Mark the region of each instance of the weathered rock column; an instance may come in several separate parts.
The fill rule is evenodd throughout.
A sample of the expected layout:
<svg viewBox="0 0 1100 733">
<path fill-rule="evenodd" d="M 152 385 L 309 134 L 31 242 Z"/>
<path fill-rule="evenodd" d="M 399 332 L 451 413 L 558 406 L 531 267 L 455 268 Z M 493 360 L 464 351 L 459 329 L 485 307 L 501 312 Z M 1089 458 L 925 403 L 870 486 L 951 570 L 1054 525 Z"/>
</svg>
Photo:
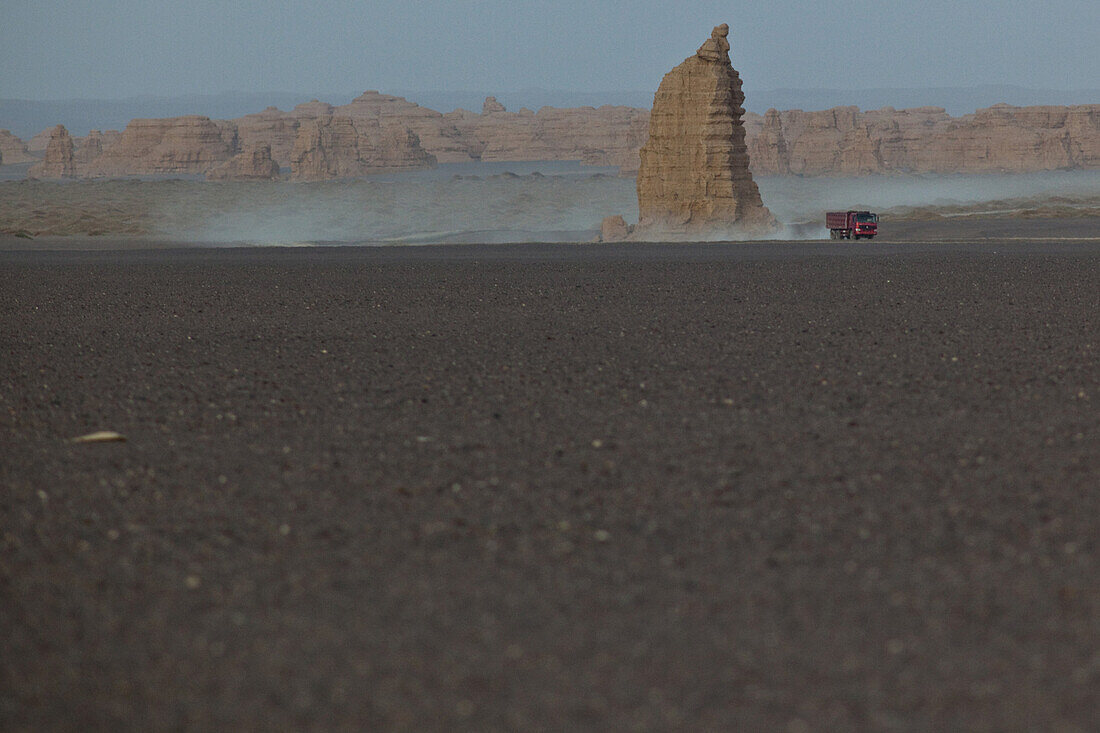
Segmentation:
<svg viewBox="0 0 1100 733">
<path fill-rule="evenodd" d="M 637 183 L 640 220 L 632 238 L 700 236 L 729 233 L 763 234 L 775 229 L 776 221 L 764 204 L 751 174 L 742 119 L 744 98 L 741 79 L 729 60 L 728 25 L 718 25 L 696 54 L 665 75 L 656 94 L 649 125 L 649 138 L 641 150 Z"/>
<path fill-rule="evenodd" d="M 74 156 L 74 144 L 69 132 L 63 125 L 58 125 L 52 129 L 43 160 L 30 168 L 29 175 L 33 178 L 55 179 L 64 178 L 75 178 L 77 174 Z"/>
</svg>

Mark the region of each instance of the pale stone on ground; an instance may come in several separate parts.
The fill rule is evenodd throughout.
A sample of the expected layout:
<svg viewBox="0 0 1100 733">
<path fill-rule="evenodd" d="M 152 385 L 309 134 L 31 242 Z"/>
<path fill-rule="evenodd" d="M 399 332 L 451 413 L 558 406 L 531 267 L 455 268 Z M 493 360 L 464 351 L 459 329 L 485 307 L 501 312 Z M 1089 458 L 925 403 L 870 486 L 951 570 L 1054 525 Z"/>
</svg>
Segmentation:
<svg viewBox="0 0 1100 733">
<path fill-rule="evenodd" d="M 600 242 L 614 242 L 626 240 L 631 233 L 631 229 L 621 215 L 605 217 L 601 224 Z"/>
</svg>

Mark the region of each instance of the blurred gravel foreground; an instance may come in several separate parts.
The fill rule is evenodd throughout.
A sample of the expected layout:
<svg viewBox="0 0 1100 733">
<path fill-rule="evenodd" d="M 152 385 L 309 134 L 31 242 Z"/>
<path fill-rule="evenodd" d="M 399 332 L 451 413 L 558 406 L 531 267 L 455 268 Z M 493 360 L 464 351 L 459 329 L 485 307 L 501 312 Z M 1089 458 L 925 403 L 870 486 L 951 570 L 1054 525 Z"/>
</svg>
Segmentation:
<svg viewBox="0 0 1100 733">
<path fill-rule="evenodd" d="M 108 252 L 0 252 L 0 730 L 316 729 L 321 730 L 1093 730 L 1100 705 L 1100 480 L 1100 244 L 1006 240 L 972 244 L 825 244 L 227 249 Z"/>
</svg>

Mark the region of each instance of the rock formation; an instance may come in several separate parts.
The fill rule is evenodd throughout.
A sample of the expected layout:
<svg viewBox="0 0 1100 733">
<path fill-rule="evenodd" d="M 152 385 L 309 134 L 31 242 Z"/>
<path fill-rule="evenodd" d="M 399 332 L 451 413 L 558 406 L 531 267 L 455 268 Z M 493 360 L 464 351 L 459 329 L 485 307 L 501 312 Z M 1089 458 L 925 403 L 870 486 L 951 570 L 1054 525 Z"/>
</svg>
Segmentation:
<svg viewBox="0 0 1100 733">
<path fill-rule="evenodd" d="M 504 105 L 498 102 L 494 96 L 488 96 L 484 101 L 482 109 L 482 114 L 487 115 L 495 113 L 499 113 L 507 111 Z"/>
<path fill-rule="evenodd" d="M 86 175 L 99 177 L 168 174 L 202 174 L 217 165 L 230 159 L 235 153 L 235 128 L 228 123 L 218 124 L 206 117 L 198 116 L 158 119 L 136 119 L 130 122 L 114 144 L 106 148 L 100 156 L 90 163 Z"/>
<path fill-rule="evenodd" d="M 248 115 L 234 120 L 236 128 L 239 147 L 243 150 L 255 149 L 262 145 L 268 145 L 272 159 L 281 165 L 289 166 L 294 144 L 301 119 L 311 118 L 309 114 L 296 115 L 284 112 L 275 107 L 269 107 L 262 112 Z M 313 110 L 313 102 L 308 105 L 299 105 L 298 109 Z"/>
<path fill-rule="evenodd" d="M 480 161 L 578 161 L 588 165 L 617 166 L 622 174 L 633 175 L 640 167 L 640 149 L 650 136 L 650 110 L 610 106 L 508 111 L 493 98 L 487 98 L 480 113 L 460 109 L 443 114 L 398 97 L 369 91 L 340 108 L 315 100 L 285 112 L 274 107 L 230 121 L 191 117 L 132 121 L 123 134 L 111 131 L 73 139 L 77 176 L 113 176 L 175 174 L 205 174 L 238 154 L 268 145 L 275 163 L 291 167 L 303 125 L 339 118 L 351 119 L 357 142 L 330 150 L 325 155 L 350 155 L 347 161 L 330 160 L 308 176 L 355 175 L 386 169 L 406 170 L 425 166 L 427 154 L 442 163 Z M 763 116 L 745 112 L 741 120 L 750 169 L 754 175 L 846 176 L 903 173 L 999 173 L 1100 168 L 1100 105 L 1065 107 L 1014 107 L 998 105 L 966 116 L 952 117 L 939 107 L 861 111 L 852 106 L 820 111 L 770 111 Z M 737 74 L 723 59 L 725 36 L 710 39 L 697 55 L 676 70 L 664 91 L 688 96 L 704 76 L 688 71 L 720 66 L 735 85 Z M 35 162 L 43 157 L 53 129 L 41 132 L 27 143 L 0 129 L 0 153 L 4 165 Z M 361 153 L 358 136 L 365 136 L 366 158 Z M 733 136 L 738 136 L 731 112 L 728 126 Z M 419 151 L 411 144 L 405 130 L 416 136 Z M 730 100 L 740 99 L 740 92 L 729 91 Z"/>
<path fill-rule="evenodd" d="M 943 108 L 931 107 L 897 110 L 892 108 L 863 112 L 851 106 L 815 112 L 793 110 L 747 120 L 753 173 L 841 176 L 900 173 L 1013 173 L 1063 169 L 1087 169 L 1100 167 L 1100 105 L 1065 107 L 1016 107 L 999 105 L 954 119 Z"/>
<path fill-rule="evenodd" d="M 91 130 L 88 135 L 82 138 L 75 138 L 74 142 L 76 147 L 74 157 L 77 175 L 82 176 L 86 175 L 93 162 L 101 156 L 104 150 L 118 140 L 120 133 L 114 130 L 109 130 L 105 133 L 98 130 Z"/>
<path fill-rule="evenodd" d="M 439 162 L 467 162 L 474 159 L 469 152 L 468 138 L 456 128 L 452 122 L 436 111 L 422 107 L 403 98 L 384 94 L 371 90 L 364 93 L 348 104 L 335 108 L 333 113 L 359 120 L 371 120 L 384 127 L 406 128 L 415 133 L 421 146 Z"/>
<path fill-rule="evenodd" d="M 207 172 L 206 179 L 213 181 L 243 181 L 280 180 L 280 168 L 279 163 L 273 160 L 271 148 L 268 144 L 250 144 L 245 150 L 224 163 Z"/>
<path fill-rule="evenodd" d="M 41 131 L 29 139 L 26 144 L 27 150 L 31 153 L 44 153 L 48 145 L 52 132 L 55 129 L 51 127 Z"/>
<path fill-rule="evenodd" d="M 632 229 L 621 215 L 617 215 L 604 218 L 601 224 L 601 230 L 599 241 L 604 242 L 616 242 L 626 240 L 631 233 Z"/>
<path fill-rule="evenodd" d="M 2 165 L 8 165 L 33 162 L 39 160 L 29 153 L 26 143 L 6 129 L 0 129 L 0 156 L 2 156 Z"/>
<path fill-rule="evenodd" d="M 755 173 L 763 171 L 785 174 L 790 172 L 789 167 L 790 157 L 783 131 L 780 114 L 776 109 L 769 109 L 764 116 L 762 126 L 758 133 L 748 139 L 748 152 L 750 160 L 750 169 Z"/>
<path fill-rule="evenodd" d="M 57 125 L 52 131 L 45 152 L 45 159 L 29 168 L 29 175 L 33 178 L 55 179 L 78 177 L 74 157 L 74 145 L 73 140 L 68 131 L 63 125 Z"/>
<path fill-rule="evenodd" d="M 458 128 L 481 145 L 480 160 L 487 161 L 531 160 L 572 160 L 594 165 L 630 165 L 647 134 L 649 114 L 644 111 L 625 107 L 605 106 L 599 108 L 587 107 L 563 109 L 544 107 L 536 113 L 522 110 L 517 113 L 495 112 L 458 123 Z"/>
<path fill-rule="evenodd" d="M 665 75 L 655 96 L 647 143 L 641 148 L 637 185 L 640 220 L 633 236 L 686 235 L 737 230 L 759 233 L 775 227 L 775 219 L 763 203 L 750 171 L 742 119 L 744 98 L 739 77 L 729 61 L 728 26 L 718 25 L 696 54 Z"/>
<path fill-rule="evenodd" d="M 421 147 L 417 135 L 406 127 L 380 125 L 378 120 L 365 118 L 355 119 L 339 114 L 318 119 L 302 121 L 291 156 L 291 180 L 306 181 L 357 177 L 377 173 L 407 171 L 435 167 L 436 159 Z"/>
</svg>

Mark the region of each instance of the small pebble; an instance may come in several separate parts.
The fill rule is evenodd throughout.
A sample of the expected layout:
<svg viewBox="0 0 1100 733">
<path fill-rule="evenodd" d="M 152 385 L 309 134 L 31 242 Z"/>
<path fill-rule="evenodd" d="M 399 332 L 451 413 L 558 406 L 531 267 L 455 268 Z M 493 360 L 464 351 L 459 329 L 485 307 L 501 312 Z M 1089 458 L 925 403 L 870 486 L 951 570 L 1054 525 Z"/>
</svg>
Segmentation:
<svg viewBox="0 0 1100 733">
<path fill-rule="evenodd" d="M 70 442 L 77 443 L 117 442 L 123 442 L 126 440 L 125 436 L 113 431 L 97 431 L 91 433 L 72 438 Z"/>
</svg>

